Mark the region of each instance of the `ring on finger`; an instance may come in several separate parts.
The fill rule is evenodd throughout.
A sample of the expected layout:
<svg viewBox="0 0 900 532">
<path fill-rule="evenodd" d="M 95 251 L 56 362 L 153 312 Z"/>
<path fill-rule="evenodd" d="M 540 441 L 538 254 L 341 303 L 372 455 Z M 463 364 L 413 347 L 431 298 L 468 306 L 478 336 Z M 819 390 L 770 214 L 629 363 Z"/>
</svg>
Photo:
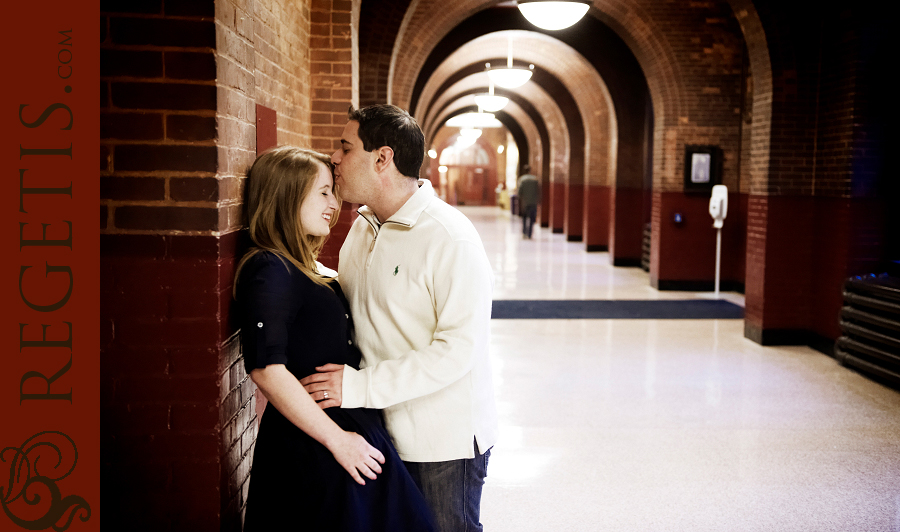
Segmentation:
<svg viewBox="0 0 900 532">
<path fill-rule="evenodd" d="M 327 391 L 324 391 L 323 394 L 324 399 L 328 399 L 329 396 Z"/>
</svg>

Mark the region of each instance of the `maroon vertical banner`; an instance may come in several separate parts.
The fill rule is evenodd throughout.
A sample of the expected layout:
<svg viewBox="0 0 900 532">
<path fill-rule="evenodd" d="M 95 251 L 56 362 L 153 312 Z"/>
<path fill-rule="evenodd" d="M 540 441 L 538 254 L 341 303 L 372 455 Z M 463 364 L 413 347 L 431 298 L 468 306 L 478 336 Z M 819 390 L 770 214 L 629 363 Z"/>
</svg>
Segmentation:
<svg viewBox="0 0 900 532">
<path fill-rule="evenodd" d="M 0 238 L 0 299 L 3 303 L 0 396 L 3 425 L 0 436 L 0 530 L 52 530 L 91 531 L 100 529 L 99 328 L 99 45 L 100 39 L 99 2 L 64 0 L 8 2 L 4 6 L 5 29 L 2 33 L 6 72 L 0 100 L 2 131 L 2 178 Z"/>
</svg>

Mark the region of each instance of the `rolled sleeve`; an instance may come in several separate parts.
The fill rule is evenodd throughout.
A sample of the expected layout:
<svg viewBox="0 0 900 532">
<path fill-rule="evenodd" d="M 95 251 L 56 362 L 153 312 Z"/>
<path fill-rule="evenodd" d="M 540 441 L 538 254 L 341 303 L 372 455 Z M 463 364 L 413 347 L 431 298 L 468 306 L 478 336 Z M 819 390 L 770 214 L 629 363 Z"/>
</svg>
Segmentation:
<svg viewBox="0 0 900 532">
<path fill-rule="evenodd" d="M 283 263 L 276 257 L 270 255 L 255 258 L 253 266 L 245 275 L 241 275 L 239 288 L 241 295 L 242 315 L 241 330 L 242 344 L 245 368 L 247 372 L 273 364 L 287 364 L 286 350 L 288 341 L 288 328 L 301 304 L 293 295 L 291 273 Z"/>
</svg>

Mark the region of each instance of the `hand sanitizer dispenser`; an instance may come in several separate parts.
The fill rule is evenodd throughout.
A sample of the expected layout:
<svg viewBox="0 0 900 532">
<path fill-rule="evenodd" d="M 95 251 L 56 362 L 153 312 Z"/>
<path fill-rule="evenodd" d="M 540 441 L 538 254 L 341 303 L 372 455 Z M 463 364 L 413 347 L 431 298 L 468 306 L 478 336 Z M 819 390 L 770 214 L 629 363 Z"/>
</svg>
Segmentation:
<svg viewBox="0 0 900 532">
<path fill-rule="evenodd" d="M 720 230 L 723 226 L 723 222 L 727 215 L 728 193 L 726 185 L 715 185 L 712 189 L 712 194 L 710 199 L 709 210 L 710 214 L 714 220 L 714 227 Z"/>
<path fill-rule="evenodd" d="M 714 226 L 717 230 L 716 255 L 715 280 L 715 298 L 719 299 L 720 279 L 721 251 L 721 230 L 725 219 L 727 215 L 728 191 L 726 185 L 715 185 L 712 189 L 712 193 L 709 206 L 709 211 L 714 221 Z"/>
</svg>

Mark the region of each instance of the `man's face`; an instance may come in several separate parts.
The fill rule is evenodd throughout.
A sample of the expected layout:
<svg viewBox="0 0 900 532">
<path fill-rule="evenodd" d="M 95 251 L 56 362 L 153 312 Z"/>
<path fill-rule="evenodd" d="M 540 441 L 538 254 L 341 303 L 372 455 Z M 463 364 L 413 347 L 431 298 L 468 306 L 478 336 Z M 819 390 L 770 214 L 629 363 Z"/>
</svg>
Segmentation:
<svg viewBox="0 0 900 532">
<path fill-rule="evenodd" d="M 365 151 L 363 144 L 358 136 L 359 122 L 352 120 L 347 123 L 342 133 L 341 140 L 342 147 L 333 154 L 331 159 L 335 167 L 334 173 L 336 185 L 343 200 L 354 203 L 367 204 L 373 199 L 373 195 L 377 190 L 377 175 L 375 171 L 376 151 L 370 152 Z"/>
</svg>

